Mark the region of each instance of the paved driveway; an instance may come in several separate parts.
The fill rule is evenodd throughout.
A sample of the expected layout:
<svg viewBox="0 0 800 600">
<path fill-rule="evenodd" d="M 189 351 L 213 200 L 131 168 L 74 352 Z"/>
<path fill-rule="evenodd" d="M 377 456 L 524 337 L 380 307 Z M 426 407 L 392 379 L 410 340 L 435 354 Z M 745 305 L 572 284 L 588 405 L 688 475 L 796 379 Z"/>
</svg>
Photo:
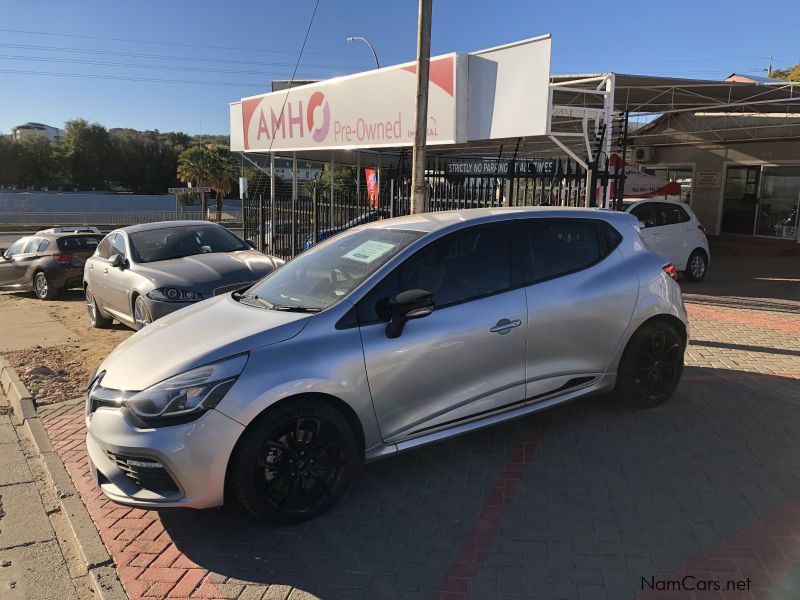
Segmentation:
<svg viewBox="0 0 800 600">
<path fill-rule="evenodd" d="M 43 415 L 50 435 L 77 484 L 131 597 L 282 598 L 543 598 L 552 599 L 703 598 L 796 598 L 800 583 L 800 260 L 761 259 L 754 263 L 741 259 L 717 260 L 707 284 L 684 287 L 692 320 L 692 335 L 684 378 L 673 401 L 649 412 L 624 409 L 605 398 L 588 399 L 507 425 L 492 428 L 366 467 L 351 497 L 332 513 L 300 527 L 276 528 L 254 522 L 235 509 L 154 513 L 119 507 L 106 501 L 89 480 L 83 444 L 84 428 L 80 401 L 46 409 Z"/>
</svg>

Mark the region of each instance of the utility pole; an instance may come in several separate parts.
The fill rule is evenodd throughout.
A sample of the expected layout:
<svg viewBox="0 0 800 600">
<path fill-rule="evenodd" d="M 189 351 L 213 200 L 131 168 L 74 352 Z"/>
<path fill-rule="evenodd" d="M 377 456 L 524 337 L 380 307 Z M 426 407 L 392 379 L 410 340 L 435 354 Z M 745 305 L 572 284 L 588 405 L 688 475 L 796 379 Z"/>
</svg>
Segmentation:
<svg viewBox="0 0 800 600">
<path fill-rule="evenodd" d="M 417 49 L 417 88 L 415 104 L 415 129 L 412 162 L 412 187 L 411 214 L 425 213 L 427 206 L 427 188 L 425 180 L 425 154 L 426 140 L 430 55 L 432 0 L 419 0 L 418 40 Z"/>
</svg>

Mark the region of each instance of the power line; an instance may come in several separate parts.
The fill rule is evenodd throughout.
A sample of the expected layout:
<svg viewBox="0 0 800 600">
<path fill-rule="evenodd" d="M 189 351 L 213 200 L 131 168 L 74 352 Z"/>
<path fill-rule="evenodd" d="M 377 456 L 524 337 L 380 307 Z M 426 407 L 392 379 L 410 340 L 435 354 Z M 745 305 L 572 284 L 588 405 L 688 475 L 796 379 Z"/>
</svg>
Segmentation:
<svg viewBox="0 0 800 600">
<path fill-rule="evenodd" d="M 97 61 L 67 58 L 57 58 L 7 54 L 0 54 L 0 59 L 9 60 L 14 60 L 76 64 L 99 66 L 105 66 L 129 68 L 137 68 L 165 70 L 207 72 L 216 73 L 270 76 L 272 73 L 261 71 L 207 68 L 199 67 L 164 65 L 156 65 L 136 63 Z M 335 68 L 337 67 L 322 65 L 305 65 L 305 67 L 312 68 Z M 276 65 L 289 67 L 294 65 L 291 63 L 276 63 Z"/>
<path fill-rule="evenodd" d="M 288 62 L 268 62 L 261 60 L 251 60 L 229 59 L 187 56 L 161 55 L 157 54 L 125 52 L 119 51 L 88 49 L 81 49 L 65 47 L 9 43 L 0 43 L 0 47 L 42 51 L 51 51 L 84 54 L 119 56 L 165 60 L 194 61 L 200 62 L 257 65 L 284 66 L 289 67 L 295 63 Z M 339 64 L 341 65 L 315 65 L 314 68 L 333 68 L 352 67 L 353 65 Z"/>
<path fill-rule="evenodd" d="M 150 40 L 101 36 L 97 36 L 26 30 L 4 28 L 0 28 L 0 32 L 22 34 L 95 40 L 154 45 L 222 50 L 269 53 L 282 54 L 294 54 L 295 50 L 286 50 L 246 47 L 233 47 L 201 44 L 180 42 L 174 42 Z M 354 58 L 360 57 L 360 55 L 351 53 L 311 52 L 305 52 L 309 54 L 327 56 L 334 56 Z M 394 58 L 404 58 L 395 56 Z"/>
</svg>

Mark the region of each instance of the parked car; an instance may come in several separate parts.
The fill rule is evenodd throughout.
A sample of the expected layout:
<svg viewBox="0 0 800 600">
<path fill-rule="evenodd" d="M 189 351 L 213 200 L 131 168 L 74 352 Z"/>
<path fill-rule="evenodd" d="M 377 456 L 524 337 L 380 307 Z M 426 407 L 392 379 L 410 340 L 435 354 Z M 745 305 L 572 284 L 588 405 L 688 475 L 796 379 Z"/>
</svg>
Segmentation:
<svg viewBox="0 0 800 600">
<path fill-rule="evenodd" d="M 320 231 L 317 237 L 317 243 L 318 243 L 341 232 L 353 227 L 389 218 L 391 216 L 389 211 L 384 209 L 371 209 L 365 213 L 338 227 L 327 228 Z M 304 242 L 304 251 L 315 245 L 313 235 L 308 235 Z"/>
<path fill-rule="evenodd" d="M 168 314 L 207 298 L 250 285 L 283 264 L 283 260 L 254 251 L 251 246 L 220 225 L 202 221 L 169 221 L 130 226 L 113 231 L 102 240 L 93 255 L 87 260 L 83 273 L 83 281 L 89 318 L 92 326 L 100 328 L 109 326 L 113 319 L 133 328 L 139 329 Z"/>
<path fill-rule="evenodd" d="M 347 493 L 358 465 L 595 393 L 611 390 L 634 407 L 652 407 L 669 399 L 681 379 L 688 324 L 674 268 L 641 244 L 636 219 L 618 211 L 519 207 L 420 214 L 359 226 L 321 243 L 246 290 L 226 294 L 174 314 L 121 343 L 102 363 L 89 386 L 87 452 L 100 488 L 111 500 L 144 508 L 219 506 L 232 494 L 254 515 L 277 521 L 299 522 L 323 513 Z"/>
<path fill-rule="evenodd" d="M 97 228 L 91 227 L 55 227 L 39 231 L 34 235 L 23 237 L 13 243 L 0 258 L 0 290 L 34 291 L 37 297 L 43 300 L 56 299 L 62 290 L 81 286 L 84 262 L 96 249 L 102 236 Z"/>
<path fill-rule="evenodd" d="M 643 199 L 624 203 L 625 211 L 636 216 L 643 225 L 641 235 L 652 250 L 668 259 L 678 271 L 683 273 L 686 280 L 694 282 L 700 281 L 706 276 L 710 262 L 710 254 L 706 230 L 686 203 L 663 200 Z"/>
</svg>

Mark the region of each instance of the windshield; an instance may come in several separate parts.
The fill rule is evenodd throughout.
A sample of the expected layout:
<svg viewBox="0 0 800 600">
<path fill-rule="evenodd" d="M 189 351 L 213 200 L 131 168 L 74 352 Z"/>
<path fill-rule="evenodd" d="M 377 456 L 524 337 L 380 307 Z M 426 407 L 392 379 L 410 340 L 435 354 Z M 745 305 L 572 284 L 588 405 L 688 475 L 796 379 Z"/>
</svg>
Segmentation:
<svg viewBox="0 0 800 600">
<path fill-rule="evenodd" d="M 274 308 L 317 310 L 325 309 L 345 297 L 394 256 L 423 235 L 423 232 L 370 228 L 347 232 L 326 241 L 289 262 L 249 289 L 244 295 L 265 301 Z"/>
<path fill-rule="evenodd" d="M 180 258 L 200 254 L 226 252 L 251 249 L 242 240 L 221 226 L 210 224 L 199 224 L 197 225 L 186 225 L 147 230 L 129 233 L 129 239 L 133 256 L 138 263 L 145 263 Z"/>
</svg>

